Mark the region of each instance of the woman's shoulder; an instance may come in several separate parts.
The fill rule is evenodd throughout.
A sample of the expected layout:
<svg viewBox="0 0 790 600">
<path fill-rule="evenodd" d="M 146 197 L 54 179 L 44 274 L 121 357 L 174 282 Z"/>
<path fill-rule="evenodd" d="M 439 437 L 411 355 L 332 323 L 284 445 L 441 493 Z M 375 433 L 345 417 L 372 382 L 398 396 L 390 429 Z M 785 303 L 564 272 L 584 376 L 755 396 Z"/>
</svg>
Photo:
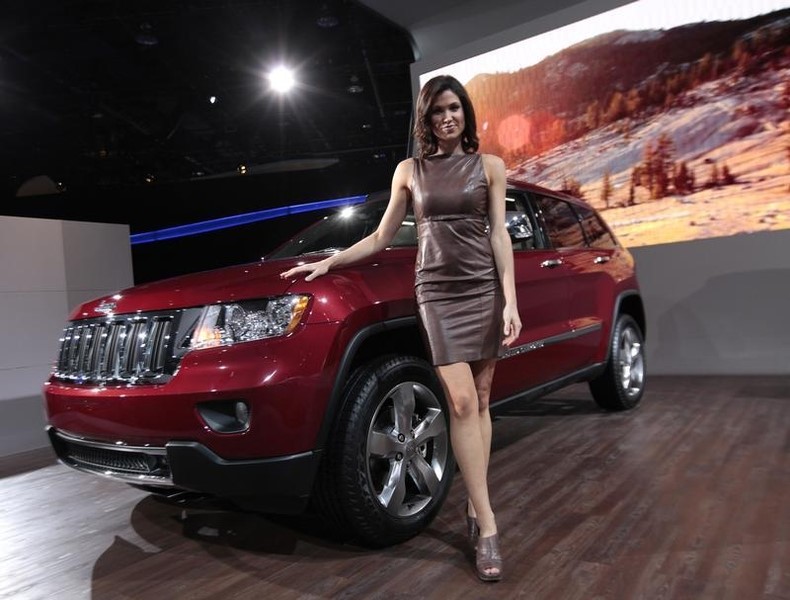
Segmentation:
<svg viewBox="0 0 790 600">
<path fill-rule="evenodd" d="M 504 169 L 505 164 L 502 158 L 498 155 L 481 153 L 480 155 L 483 162 L 486 168 Z"/>
<path fill-rule="evenodd" d="M 398 173 L 409 174 L 413 171 L 416 159 L 412 158 L 406 158 L 398 163 L 395 170 L 396 175 Z"/>
</svg>

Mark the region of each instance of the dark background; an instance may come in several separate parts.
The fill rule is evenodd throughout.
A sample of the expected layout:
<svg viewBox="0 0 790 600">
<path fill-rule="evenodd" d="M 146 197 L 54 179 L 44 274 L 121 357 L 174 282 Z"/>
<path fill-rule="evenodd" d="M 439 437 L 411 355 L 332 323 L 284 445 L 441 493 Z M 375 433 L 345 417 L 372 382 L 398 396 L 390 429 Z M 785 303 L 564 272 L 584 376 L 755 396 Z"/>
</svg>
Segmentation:
<svg viewBox="0 0 790 600">
<path fill-rule="evenodd" d="M 407 156 L 411 113 L 410 63 L 415 59 L 407 32 L 352 0 L 170 0 L 166 1 L 48 0 L 37 2 L 4 1 L 0 32 L 0 171 L 1 214 L 130 224 L 131 234 L 263 209 L 361 194 L 388 187 L 395 164 Z M 136 282 L 258 258 L 328 210 L 271 220 L 196 236 L 132 246 Z M 270 91 L 263 73 L 281 61 L 296 67 L 299 86 L 285 98 Z"/>
</svg>

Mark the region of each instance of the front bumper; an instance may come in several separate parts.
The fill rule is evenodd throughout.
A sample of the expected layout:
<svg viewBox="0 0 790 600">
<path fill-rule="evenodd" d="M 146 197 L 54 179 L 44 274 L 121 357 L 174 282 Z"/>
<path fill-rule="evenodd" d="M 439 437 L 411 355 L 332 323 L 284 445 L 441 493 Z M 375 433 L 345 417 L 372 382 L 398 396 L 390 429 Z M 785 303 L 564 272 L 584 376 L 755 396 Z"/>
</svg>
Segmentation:
<svg viewBox="0 0 790 600">
<path fill-rule="evenodd" d="M 229 499 L 240 504 L 269 512 L 285 514 L 299 514 L 307 506 L 320 459 L 320 453 L 313 451 L 273 458 L 232 460 L 223 459 L 198 441 L 175 441 L 166 443 L 164 447 L 116 445 L 91 440 L 48 427 L 47 431 L 56 454 L 62 463 L 77 470 L 132 484 L 167 489 L 192 491 Z"/>
</svg>

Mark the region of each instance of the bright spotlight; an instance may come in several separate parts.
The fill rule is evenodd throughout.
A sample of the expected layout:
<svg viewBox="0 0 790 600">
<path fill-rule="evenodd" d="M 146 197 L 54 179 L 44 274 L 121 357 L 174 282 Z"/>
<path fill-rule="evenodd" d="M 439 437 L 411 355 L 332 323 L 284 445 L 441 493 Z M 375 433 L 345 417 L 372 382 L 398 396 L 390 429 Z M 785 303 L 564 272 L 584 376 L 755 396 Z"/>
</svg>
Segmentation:
<svg viewBox="0 0 790 600">
<path fill-rule="evenodd" d="M 283 66 L 278 66 L 269 73 L 268 77 L 271 88 L 275 91 L 281 93 L 285 93 L 291 90 L 295 84 L 295 80 L 293 71 Z"/>
</svg>

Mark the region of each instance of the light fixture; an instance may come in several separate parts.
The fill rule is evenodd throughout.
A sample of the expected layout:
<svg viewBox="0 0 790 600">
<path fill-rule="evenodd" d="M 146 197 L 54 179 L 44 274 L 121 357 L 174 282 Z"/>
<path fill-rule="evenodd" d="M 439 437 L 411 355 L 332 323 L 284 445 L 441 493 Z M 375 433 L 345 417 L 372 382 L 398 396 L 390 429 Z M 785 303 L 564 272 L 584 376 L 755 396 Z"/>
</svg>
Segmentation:
<svg viewBox="0 0 790 600">
<path fill-rule="evenodd" d="M 243 175 L 247 173 L 247 166 L 244 164 L 240 164 L 237 169 L 239 173 Z"/>
<path fill-rule="evenodd" d="M 348 93 L 356 94 L 360 93 L 364 91 L 364 87 L 360 83 L 359 78 L 355 75 L 350 76 L 350 84 L 347 88 Z"/>
<path fill-rule="evenodd" d="M 139 27 L 139 31 L 135 36 L 135 40 L 139 45 L 149 47 L 158 45 L 159 40 L 155 34 L 154 34 L 152 25 L 147 22 L 142 22 Z"/>
<path fill-rule="evenodd" d="M 331 28 L 336 27 L 339 23 L 337 16 L 330 10 L 327 3 L 322 3 L 316 23 L 320 28 Z"/>
<path fill-rule="evenodd" d="M 217 97 L 213 95 L 209 97 L 209 103 L 211 104 L 215 104 L 217 101 Z"/>
<path fill-rule="evenodd" d="M 278 66 L 268 73 L 268 78 L 271 88 L 275 91 L 281 93 L 285 93 L 291 90 L 296 83 L 293 71 L 285 66 Z"/>
</svg>

